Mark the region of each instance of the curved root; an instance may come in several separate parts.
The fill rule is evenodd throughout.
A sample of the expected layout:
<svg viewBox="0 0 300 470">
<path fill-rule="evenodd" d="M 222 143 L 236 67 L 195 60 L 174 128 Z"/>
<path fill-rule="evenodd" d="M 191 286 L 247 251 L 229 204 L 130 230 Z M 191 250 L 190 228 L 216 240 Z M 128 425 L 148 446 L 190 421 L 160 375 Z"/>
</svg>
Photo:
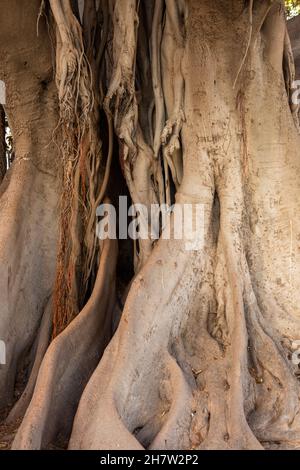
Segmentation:
<svg viewBox="0 0 300 470">
<path fill-rule="evenodd" d="M 104 349 L 111 335 L 111 314 L 114 308 L 115 270 L 117 254 L 116 241 L 106 240 L 103 246 L 101 261 L 95 285 L 92 295 L 85 307 L 72 323 L 51 343 L 41 366 L 32 400 L 13 444 L 13 449 L 37 449 L 44 448 L 60 434 L 67 439 L 71 429 L 74 415 L 82 392 Z"/>
<path fill-rule="evenodd" d="M 52 297 L 48 301 L 42 320 L 38 337 L 37 347 L 34 361 L 30 376 L 25 389 L 20 398 L 10 412 L 6 420 L 7 423 L 10 424 L 23 417 L 28 407 L 32 397 L 40 367 L 50 342 L 52 330 Z"/>
</svg>

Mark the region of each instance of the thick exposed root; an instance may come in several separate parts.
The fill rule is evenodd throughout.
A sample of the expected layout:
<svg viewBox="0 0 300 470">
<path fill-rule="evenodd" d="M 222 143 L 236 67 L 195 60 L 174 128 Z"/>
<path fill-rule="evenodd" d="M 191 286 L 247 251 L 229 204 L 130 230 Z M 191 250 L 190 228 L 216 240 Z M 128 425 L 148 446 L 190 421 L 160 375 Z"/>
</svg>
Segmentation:
<svg viewBox="0 0 300 470">
<path fill-rule="evenodd" d="M 39 331 L 36 348 L 34 363 L 25 389 L 21 396 L 10 412 L 6 420 L 9 425 L 24 417 L 26 411 L 30 403 L 34 390 L 40 367 L 50 342 L 52 331 L 52 306 L 52 296 L 47 303 Z"/>
<path fill-rule="evenodd" d="M 166 410 L 167 416 L 164 423 L 152 442 L 149 448 L 160 450 L 169 449 L 176 449 L 179 443 L 180 443 L 182 447 L 189 448 L 189 441 L 187 431 L 190 427 L 192 416 L 192 391 L 180 367 L 176 361 L 176 359 L 169 355 L 165 361 L 167 369 L 170 375 L 169 382 L 172 393 L 171 397 L 166 394 L 165 398 L 169 398 L 169 409 Z M 141 439 L 140 434 L 137 438 Z M 145 440 L 144 435 L 142 440 Z"/>
<path fill-rule="evenodd" d="M 57 203 L 59 188 L 58 179 L 56 174 L 57 152 L 51 141 L 53 131 L 57 123 L 56 92 L 52 77 L 51 51 L 45 23 L 40 25 L 40 36 L 36 36 L 36 20 L 41 2 L 36 0 L 27 5 L 16 2 L 3 2 L 2 6 L 9 13 L 0 19 L 1 44 L 1 59 L 0 70 L 1 78 L 8 77 L 6 89 L 7 95 L 5 109 L 13 136 L 15 159 L 1 184 L 0 195 L 0 217 L 1 221 L 0 240 L 0 338 L 6 344 L 6 364 L 0 366 L 0 408 L 11 405 L 14 398 L 13 394 L 17 370 L 34 342 L 45 308 L 45 302 L 52 290 L 55 269 L 53 255 L 56 247 L 57 233 Z M 23 9 L 22 16 L 27 16 L 18 30 L 10 26 L 15 23 L 14 14 L 18 8 Z M 16 74 L 17 64 L 27 63 Z M 15 53 L 11 52 L 14 43 Z"/>
<path fill-rule="evenodd" d="M 240 356 L 247 343 L 245 330 L 241 340 L 237 339 L 227 351 L 226 357 L 215 339 L 202 333 L 203 364 L 206 382 L 205 391 L 199 392 L 196 380 L 197 372 L 193 370 L 190 359 L 185 358 L 186 354 L 180 352 L 182 347 L 175 347 L 184 331 L 195 327 L 190 317 L 193 310 L 199 314 L 199 302 L 203 290 L 207 292 L 207 286 L 196 289 L 201 283 L 194 272 L 205 272 L 205 256 L 203 252 L 189 256 L 174 242 L 162 242 L 154 251 L 146 267 L 133 283 L 119 329 L 84 392 L 77 412 L 69 445 L 69 449 L 136 449 L 141 445 L 145 448 L 160 449 L 188 449 L 192 447 L 209 448 L 262 448 L 246 422 L 244 410 L 244 380 L 245 352 Z M 239 329 L 245 327 L 243 315 L 237 315 L 233 331 L 239 339 Z M 164 274 L 176 263 L 177 281 L 164 278 Z M 162 249 L 169 251 L 168 261 L 159 263 Z M 230 392 L 224 393 L 227 378 Z M 155 294 L 150 291 L 155 278 Z M 157 289 L 160 276 L 164 285 Z M 151 294 L 151 305 L 144 300 Z M 202 429 L 203 435 L 199 438 L 199 425 Z M 166 245 L 173 248 L 171 254 Z M 235 366 L 231 367 L 233 357 Z"/>
<path fill-rule="evenodd" d="M 92 296 L 82 311 L 70 325 L 52 342 L 46 354 L 41 366 L 32 400 L 13 444 L 13 449 L 37 449 L 44 448 L 59 435 L 68 438 L 79 399 L 90 376 L 98 362 L 111 334 L 111 315 L 114 308 L 115 269 L 117 254 L 116 241 L 105 240 L 103 247 L 100 266 Z"/>
</svg>

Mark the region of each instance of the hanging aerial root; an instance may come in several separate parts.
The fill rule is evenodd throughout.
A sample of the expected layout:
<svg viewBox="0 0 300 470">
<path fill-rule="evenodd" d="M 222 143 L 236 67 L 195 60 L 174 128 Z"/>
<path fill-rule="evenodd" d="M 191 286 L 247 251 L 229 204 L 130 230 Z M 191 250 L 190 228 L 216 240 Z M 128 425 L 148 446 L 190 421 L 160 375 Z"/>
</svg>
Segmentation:
<svg viewBox="0 0 300 470">
<path fill-rule="evenodd" d="M 98 125 L 99 119 L 97 105 L 99 101 L 94 94 L 93 80 L 91 68 L 85 53 L 82 28 L 72 11 L 69 0 L 58 2 L 51 0 L 50 4 L 56 25 L 57 38 L 56 59 L 56 79 L 59 96 L 60 118 L 57 132 L 62 143 L 63 190 L 61 201 L 60 237 L 58 250 L 56 279 L 54 291 L 54 298 L 53 337 L 60 333 L 78 313 L 83 306 L 88 288 L 88 283 L 93 284 L 90 278 L 91 272 L 96 271 L 97 249 L 95 201 L 99 200 L 98 194 L 102 177 L 100 164 L 101 158 L 101 144 L 98 134 Z"/>
</svg>

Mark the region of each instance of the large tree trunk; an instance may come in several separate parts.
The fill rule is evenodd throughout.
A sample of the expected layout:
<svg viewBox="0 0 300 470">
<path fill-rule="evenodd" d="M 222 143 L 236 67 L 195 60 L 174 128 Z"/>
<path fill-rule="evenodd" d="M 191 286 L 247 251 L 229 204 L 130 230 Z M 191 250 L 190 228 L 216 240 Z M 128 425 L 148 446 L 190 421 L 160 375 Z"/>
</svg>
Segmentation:
<svg viewBox="0 0 300 470">
<path fill-rule="evenodd" d="M 300 447 L 300 412 L 298 368 L 292 361 L 295 341 L 300 340 L 300 254 L 299 247 L 300 175 L 298 109 L 290 100 L 294 76 L 293 63 L 282 2 L 256 1 L 158 0 L 102 2 L 97 15 L 95 3 L 86 0 L 82 27 L 69 1 L 49 1 L 56 30 L 56 75 L 63 142 L 61 164 L 65 170 L 62 211 L 71 215 L 69 224 L 60 219 L 64 232 L 60 240 L 55 295 L 60 308 L 54 308 L 54 326 L 58 334 L 33 370 L 39 370 L 37 381 L 29 384 L 29 395 L 35 390 L 14 442 L 14 449 L 40 449 L 56 442 L 59 435 L 70 449 L 284 449 Z M 19 355 L 31 344 L 52 286 L 56 233 L 49 231 L 56 200 L 50 147 L 44 144 L 55 126 L 55 98 L 50 83 L 42 94 L 33 94 L 35 82 L 18 55 L 22 49 L 6 29 L 5 41 L 14 41 L 16 53 L 4 61 L 9 80 L 8 99 L 21 85 L 33 99 L 8 103 L 7 112 L 12 125 L 17 152 L 8 187 L 0 200 L 3 215 L 9 217 L 1 247 L 5 254 L 0 275 L 3 299 L 3 336 L 9 344 L 9 363 L 0 380 L 5 404 L 11 392 Z M 111 325 L 116 315 L 115 288 L 116 242 L 107 239 L 97 251 L 93 234 L 96 205 L 103 199 L 112 160 L 117 160 L 113 147 L 112 124 L 119 143 L 119 158 L 132 200 L 148 207 L 154 202 L 169 203 L 175 197 L 178 207 L 204 205 L 204 246 L 192 252 L 186 249 L 188 239 L 166 239 L 141 241 L 135 253 L 135 277 L 122 295 L 129 291 L 118 329 L 100 358 L 111 337 Z M 93 168 L 102 155 L 94 145 L 103 110 L 109 123 L 100 134 L 107 152 L 106 171 L 101 164 L 97 168 L 98 179 L 89 178 L 89 189 L 92 201 L 87 217 L 82 219 L 76 197 L 84 198 L 82 167 Z M 100 259 L 91 298 L 77 316 L 80 298 L 91 293 L 84 283 L 80 297 L 78 278 L 94 271 Z M 84 149 L 66 166 L 66 155 L 74 142 Z M 24 415 L 27 394 L 18 409 L 10 414 L 11 419 Z M 31 65 L 47 70 L 47 52 Z M 32 19 L 27 21 L 28 36 L 40 50 L 39 38 L 33 39 Z M 13 178 L 22 179 L 22 200 Z M 42 202 L 45 195 L 52 210 L 46 212 Z M 165 231 L 176 222 L 170 213 Z M 66 200 L 66 189 L 70 187 L 76 192 Z M 71 259 L 78 269 L 69 270 Z M 25 219 L 26 204 L 31 210 Z M 32 122 L 30 133 L 25 122 Z M 117 178 L 112 184 L 119 191 Z M 38 195 L 30 199 L 33 189 Z"/>
</svg>

